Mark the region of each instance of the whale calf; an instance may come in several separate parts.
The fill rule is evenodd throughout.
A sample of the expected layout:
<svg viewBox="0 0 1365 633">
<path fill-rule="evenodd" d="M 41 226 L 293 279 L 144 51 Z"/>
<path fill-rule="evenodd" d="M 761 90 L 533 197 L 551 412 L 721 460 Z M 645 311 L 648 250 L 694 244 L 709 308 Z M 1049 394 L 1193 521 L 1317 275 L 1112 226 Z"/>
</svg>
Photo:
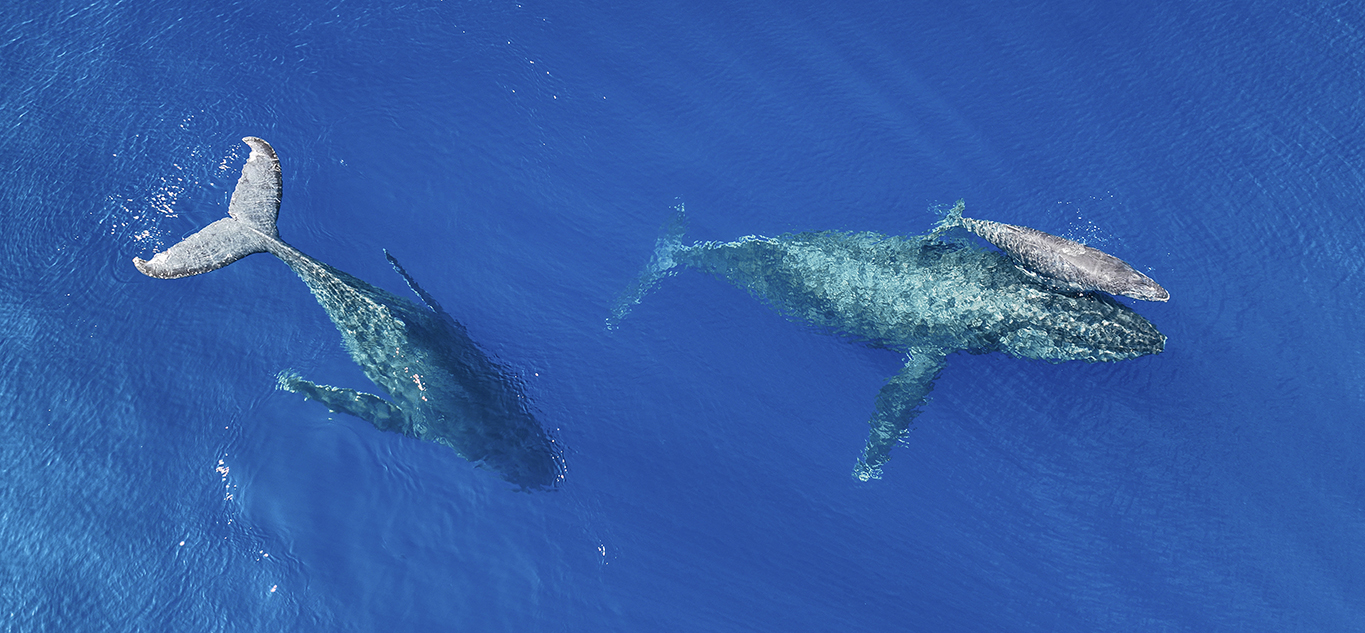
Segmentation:
<svg viewBox="0 0 1365 633">
<path fill-rule="evenodd" d="M 752 236 L 733 241 L 684 244 L 685 218 L 679 206 L 643 273 L 619 301 L 607 323 L 613 329 L 658 281 L 682 268 L 695 269 L 728 280 L 793 319 L 816 326 L 820 330 L 907 354 L 905 367 L 880 390 L 870 421 L 870 435 L 852 474 L 863 481 L 880 477 L 893 447 L 907 432 L 950 354 L 961 351 L 976 354 L 999 352 L 1019 358 L 1059 361 L 1111 362 L 1160 353 L 1167 338 L 1142 316 L 1106 295 L 1060 293 L 1038 282 L 1001 253 L 940 238 L 939 233 L 908 237 L 829 231 L 794 233 L 772 237 Z M 960 216 L 964 206 L 960 201 L 948 217 Z"/>
<path fill-rule="evenodd" d="M 948 228 L 954 221 L 1002 250 L 1029 271 L 1042 277 L 1044 282 L 1063 290 L 1077 292 L 1092 292 L 1097 291 L 1149 301 L 1169 301 L 1169 293 L 1151 278 L 1135 269 L 1125 261 L 1092 247 L 1031 228 L 959 216 L 951 218 L 939 229 Z"/>
<path fill-rule="evenodd" d="M 560 452 L 528 409 L 520 384 L 473 342 L 464 329 L 386 251 L 386 257 L 425 306 L 403 299 L 310 257 L 280 239 L 275 225 L 282 196 L 282 176 L 275 150 L 261 138 L 246 137 L 251 150 L 230 202 L 227 216 L 148 259 L 134 258 L 136 269 L 154 278 L 173 279 L 212 271 L 254 253 L 269 252 L 285 262 L 304 281 L 342 335 L 344 346 L 369 379 L 390 395 L 389 401 L 370 393 L 313 383 L 290 371 L 279 374 L 280 387 L 324 403 L 330 410 L 360 417 L 378 428 L 446 445 L 471 462 L 496 471 L 502 478 L 524 490 L 553 488 L 562 478 Z"/>
</svg>

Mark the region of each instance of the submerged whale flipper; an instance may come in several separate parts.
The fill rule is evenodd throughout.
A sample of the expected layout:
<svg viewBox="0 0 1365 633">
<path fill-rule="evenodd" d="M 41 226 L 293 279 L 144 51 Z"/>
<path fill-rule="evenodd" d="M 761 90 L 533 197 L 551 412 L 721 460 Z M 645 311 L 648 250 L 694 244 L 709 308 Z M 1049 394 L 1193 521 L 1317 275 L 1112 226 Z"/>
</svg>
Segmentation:
<svg viewBox="0 0 1365 633">
<path fill-rule="evenodd" d="M 439 314 L 446 314 L 444 310 L 434 298 L 422 288 L 416 281 L 402 266 L 395 257 L 385 249 L 384 252 L 385 256 L 394 268 L 404 279 L 410 288 L 430 309 Z"/>
<path fill-rule="evenodd" d="M 889 460 L 889 452 L 909 430 L 910 425 L 920 413 L 919 408 L 933 387 L 933 382 L 945 366 L 946 353 L 943 349 L 929 346 L 911 348 L 905 367 L 880 390 L 875 405 L 875 411 L 869 422 L 871 428 L 869 437 L 862 456 L 857 462 L 853 475 L 860 480 L 880 479 L 882 466 Z"/>
<path fill-rule="evenodd" d="M 133 258 L 138 270 L 149 276 L 165 279 L 181 278 L 215 270 L 249 255 L 269 251 L 268 238 L 278 238 L 276 223 L 282 192 L 282 179 L 278 159 L 272 148 L 264 141 L 253 136 L 243 139 L 252 149 L 229 205 L 229 217 L 218 220 L 148 260 Z"/>
<path fill-rule="evenodd" d="M 281 389 L 302 395 L 322 403 L 331 411 L 348 414 L 368 421 L 381 430 L 402 432 L 403 410 L 376 395 L 349 389 L 317 384 L 302 378 L 294 372 L 282 372 L 278 377 L 278 384 Z"/>
</svg>

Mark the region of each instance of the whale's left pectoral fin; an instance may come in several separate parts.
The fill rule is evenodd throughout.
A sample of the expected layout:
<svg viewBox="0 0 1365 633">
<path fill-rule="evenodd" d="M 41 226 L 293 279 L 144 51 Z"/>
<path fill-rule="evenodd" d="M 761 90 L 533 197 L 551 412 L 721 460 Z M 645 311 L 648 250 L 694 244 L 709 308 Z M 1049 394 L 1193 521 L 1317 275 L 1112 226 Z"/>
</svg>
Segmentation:
<svg viewBox="0 0 1365 633">
<path fill-rule="evenodd" d="M 349 389 L 317 384 L 301 378 L 298 374 L 291 372 L 282 372 L 278 377 L 279 387 L 322 403 L 334 412 L 345 413 L 368 421 L 381 430 L 403 432 L 403 413 L 401 409 L 376 395 Z"/>
<path fill-rule="evenodd" d="M 862 458 L 857 462 L 853 475 L 861 481 L 881 478 L 881 468 L 889 459 L 889 452 L 909 430 L 910 425 L 920 412 L 919 408 L 933 387 L 933 383 L 945 365 L 946 350 L 930 347 L 912 348 L 905 367 L 880 390 L 876 403 L 876 409 L 870 420 L 871 431 Z"/>
</svg>

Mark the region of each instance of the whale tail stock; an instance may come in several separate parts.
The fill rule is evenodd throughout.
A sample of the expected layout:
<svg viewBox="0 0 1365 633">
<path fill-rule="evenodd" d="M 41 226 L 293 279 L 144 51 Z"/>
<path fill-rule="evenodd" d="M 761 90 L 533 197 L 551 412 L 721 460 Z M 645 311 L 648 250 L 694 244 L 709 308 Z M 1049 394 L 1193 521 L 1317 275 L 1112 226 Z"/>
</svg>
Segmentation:
<svg viewBox="0 0 1365 633">
<path fill-rule="evenodd" d="M 651 258 L 639 275 L 619 297 L 606 321 L 607 329 L 616 329 L 621 321 L 628 315 L 632 307 L 640 302 L 647 293 L 662 279 L 672 275 L 678 263 L 674 256 L 685 247 L 681 241 L 687 227 L 684 205 L 680 203 L 674 207 L 674 213 L 665 224 L 658 239 Z"/>
<path fill-rule="evenodd" d="M 261 138 L 247 137 L 242 140 L 250 146 L 251 151 L 230 202 L 229 217 L 216 221 L 148 260 L 134 257 L 134 264 L 142 273 L 155 278 L 172 279 L 196 275 L 218 269 L 251 254 L 270 251 L 271 241 L 279 239 L 276 224 L 282 193 L 282 178 L 278 158 L 272 147 Z"/>
</svg>

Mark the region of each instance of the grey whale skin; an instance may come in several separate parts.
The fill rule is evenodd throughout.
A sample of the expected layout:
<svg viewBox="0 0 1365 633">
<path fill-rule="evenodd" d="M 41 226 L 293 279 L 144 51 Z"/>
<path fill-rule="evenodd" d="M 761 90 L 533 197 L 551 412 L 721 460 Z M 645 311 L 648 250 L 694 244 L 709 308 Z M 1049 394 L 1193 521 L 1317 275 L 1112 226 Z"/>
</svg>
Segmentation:
<svg viewBox="0 0 1365 633">
<path fill-rule="evenodd" d="M 612 329 L 658 281 L 684 266 L 711 274 L 742 288 L 790 318 L 808 323 L 823 331 L 908 354 L 904 368 L 880 390 L 870 422 L 870 435 L 853 474 L 862 481 L 879 478 L 893 446 L 906 434 L 950 353 L 961 351 L 976 354 L 999 352 L 1015 357 L 1056 362 L 1074 360 L 1108 363 L 1162 352 L 1166 339 L 1148 320 L 1106 295 L 1062 294 L 1040 283 L 1003 254 L 940 237 L 941 232 L 909 237 L 827 231 L 786 234 L 775 237 L 750 236 L 731 242 L 701 242 L 684 246 L 685 219 L 681 208 L 657 243 L 654 256 L 636 283 L 624 294 L 607 323 Z M 940 228 L 960 217 L 963 205 L 960 201 Z"/>
<path fill-rule="evenodd" d="M 282 178 L 278 158 L 268 142 L 247 136 L 251 151 L 231 200 L 228 218 L 220 219 L 149 260 L 133 259 L 138 270 L 151 277 L 171 279 L 212 271 L 253 253 L 269 252 L 288 264 L 305 282 L 342 335 L 345 348 L 373 382 L 389 394 L 391 400 L 355 390 L 316 384 L 287 371 L 279 374 L 280 387 L 321 402 L 334 412 L 344 412 L 368 421 L 381 430 L 400 433 L 449 446 L 465 459 L 498 472 L 505 480 L 525 490 L 553 488 L 563 477 L 558 449 L 529 411 L 518 382 L 511 378 L 470 339 L 466 331 L 413 280 L 391 255 L 385 255 L 427 307 L 419 306 L 310 257 L 281 241 L 275 225 L 282 194 Z"/>
<path fill-rule="evenodd" d="M 1030 271 L 1041 276 L 1043 281 L 1063 290 L 1075 292 L 1092 292 L 1097 291 L 1149 301 L 1169 301 L 1169 293 L 1153 280 L 1122 260 L 1092 247 L 1031 228 L 963 217 L 959 214 L 956 218 L 949 218 L 947 222 L 959 221 L 960 225 L 1001 249 Z M 946 223 L 939 231 L 952 227 Z"/>
</svg>

